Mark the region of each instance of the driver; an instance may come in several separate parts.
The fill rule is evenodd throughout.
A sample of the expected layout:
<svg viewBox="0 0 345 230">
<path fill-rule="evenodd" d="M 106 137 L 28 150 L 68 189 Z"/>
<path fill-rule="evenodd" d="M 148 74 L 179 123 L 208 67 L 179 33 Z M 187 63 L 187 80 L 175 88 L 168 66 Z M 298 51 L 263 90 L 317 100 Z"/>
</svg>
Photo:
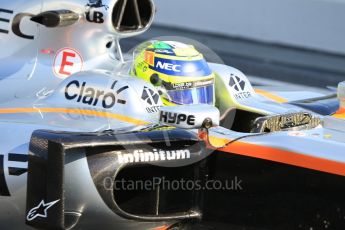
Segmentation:
<svg viewBox="0 0 345 230">
<path fill-rule="evenodd" d="M 215 101 L 215 75 L 209 67 L 203 55 L 194 48 L 194 46 L 184 44 L 179 42 L 165 41 L 154 41 L 143 45 L 135 52 L 134 63 L 131 71 L 131 75 L 138 77 L 154 85 L 158 90 L 164 105 L 168 106 L 192 104 L 205 104 L 214 105 Z"/>
</svg>

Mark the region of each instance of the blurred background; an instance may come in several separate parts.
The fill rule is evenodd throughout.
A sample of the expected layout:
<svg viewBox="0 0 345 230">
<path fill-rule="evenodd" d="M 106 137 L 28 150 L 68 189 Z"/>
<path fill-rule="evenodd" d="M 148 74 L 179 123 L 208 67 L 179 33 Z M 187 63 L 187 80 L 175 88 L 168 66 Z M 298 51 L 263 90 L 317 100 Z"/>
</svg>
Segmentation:
<svg viewBox="0 0 345 230">
<path fill-rule="evenodd" d="M 126 48 L 131 48 L 140 42 L 154 37 L 165 36 L 183 36 L 199 41 L 215 51 L 223 60 L 226 64 L 236 67 L 248 75 L 272 81 L 287 82 L 315 87 L 336 86 L 339 81 L 345 81 L 345 0 L 262 0 L 258 1 L 248 0 L 155 0 L 157 8 L 157 13 L 154 25 L 148 32 L 138 37 L 132 38 L 123 42 Z"/>
</svg>

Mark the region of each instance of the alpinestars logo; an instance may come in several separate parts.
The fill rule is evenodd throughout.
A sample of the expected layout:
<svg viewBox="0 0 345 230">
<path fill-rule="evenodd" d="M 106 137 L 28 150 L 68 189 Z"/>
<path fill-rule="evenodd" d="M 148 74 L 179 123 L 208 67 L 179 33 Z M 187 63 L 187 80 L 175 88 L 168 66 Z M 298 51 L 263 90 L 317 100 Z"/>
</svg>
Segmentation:
<svg viewBox="0 0 345 230">
<path fill-rule="evenodd" d="M 189 150 L 188 149 L 182 150 L 169 150 L 169 151 L 153 149 L 153 151 L 151 152 L 144 152 L 144 150 L 134 150 L 133 153 L 127 153 L 117 152 L 118 160 L 119 163 L 131 163 L 150 162 L 157 162 L 164 161 L 191 159 L 191 154 Z"/>
<path fill-rule="evenodd" d="M 159 101 L 159 97 L 158 93 L 156 93 L 151 89 L 149 89 L 149 88 L 145 86 L 143 90 L 142 97 L 141 95 L 142 100 L 146 101 L 149 105 L 157 105 L 158 101 Z"/>
<path fill-rule="evenodd" d="M 39 203 L 39 205 L 35 207 L 30 210 L 27 216 L 27 220 L 30 221 L 32 221 L 38 217 L 45 218 L 47 218 L 48 214 L 47 213 L 48 209 L 50 208 L 58 202 L 61 200 L 58 200 L 47 203 L 43 200 Z"/>
<path fill-rule="evenodd" d="M 231 74 L 230 82 L 229 85 L 237 91 L 243 91 L 245 88 L 245 82 L 237 76 L 235 76 Z"/>
</svg>

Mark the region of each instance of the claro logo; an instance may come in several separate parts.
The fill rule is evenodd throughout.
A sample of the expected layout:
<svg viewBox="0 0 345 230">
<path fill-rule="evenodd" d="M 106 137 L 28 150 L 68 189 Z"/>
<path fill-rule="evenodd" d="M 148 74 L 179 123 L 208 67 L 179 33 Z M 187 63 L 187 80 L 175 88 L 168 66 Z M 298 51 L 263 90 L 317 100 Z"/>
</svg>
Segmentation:
<svg viewBox="0 0 345 230">
<path fill-rule="evenodd" d="M 161 111 L 160 114 L 160 122 L 162 122 L 172 124 L 181 124 L 185 123 L 192 126 L 195 125 L 195 116 L 193 115 L 177 114 L 179 113 L 167 112 Z"/>
<path fill-rule="evenodd" d="M 76 102 L 92 106 L 102 107 L 105 109 L 110 109 L 114 107 L 117 103 L 122 104 L 126 104 L 126 100 L 118 99 L 118 95 L 129 88 L 128 86 L 124 86 L 116 91 L 106 91 L 87 86 L 87 83 L 85 82 L 80 83 L 79 81 L 75 80 L 67 84 L 65 90 L 65 97 L 67 100 L 76 101 Z M 114 88 L 116 82 L 113 83 L 112 88 Z"/>
<path fill-rule="evenodd" d="M 191 154 L 189 150 L 188 149 L 182 150 L 161 150 L 153 149 L 152 153 L 151 151 L 146 152 L 143 150 L 134 150 L 133 153 L 124 153 L 120 151 L 116 152 L 118 157 L 118 162 L 121 163 L 130 163 L 151 162 L 157 162 L 164 161 L 191 159 Z"/>
</svg>

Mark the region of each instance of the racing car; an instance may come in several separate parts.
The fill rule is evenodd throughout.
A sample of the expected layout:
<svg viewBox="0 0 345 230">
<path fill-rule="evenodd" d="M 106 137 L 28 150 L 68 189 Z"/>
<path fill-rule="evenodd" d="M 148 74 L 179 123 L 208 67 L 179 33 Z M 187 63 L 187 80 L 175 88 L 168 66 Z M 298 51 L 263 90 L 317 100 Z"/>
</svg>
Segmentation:
<svg viewBox="0 0 345 230">
<path fill-rule="evenodd" d="M 150 27 L 154 19 L 155 7 L 152 0 L 105 0 L 101 1 L 73 0 L 68 1 L 48 0 L 15 0 L 0 4 L 0 129 L 0 229 L 174 229 L 207 228 L 214 223 L 222 228 L 235 227 L 254 229 L 343 229 L 345 225 L 345 204 L 343 196 L 345 189 L 345 102 L 345 83 L 339 84 L 337 93 L 332 90 L 328 93 L 287 91 L 279 88 L 268 91 L 259 87 L 253 88 L 249 80 L 241 71 L 223 64 L 206 62 L 199 53 L 194 61 L 210 68 L 207 75 L 212 77 L 200 84 L 190 80 L 176 83 L 156 77 L 155 73 L 150 74 L 149 79 L 138 77 L 141 73 L 158 72 L 168 76 L 180 71 L 183 66 L 171 61 L 171 57 L 181 60 L 177 51 L 184 53 L 178 43 L 170 41 L 151 42 L 140 55 L 145 60 L 137 62 L 121 51 L 120 40 L 143 33 Z M 174 92 L 163 91 L 172 86 L 175 91 L 204 88 L 213 89 L 205 101 L 168 105 L 163 96 L 168 94 L 173 101 Z M 192 182 L 188 189 L 167 187 L 166 183 L 175 181 Z M 210 190 L 208 186 L 231 181 L 231 185 Z M 122 185 L 130 182 L 141 185 L 131 189 Z M 148 186 L 141 186 L 143 181 L 150 182 Z"/>
</svg>

